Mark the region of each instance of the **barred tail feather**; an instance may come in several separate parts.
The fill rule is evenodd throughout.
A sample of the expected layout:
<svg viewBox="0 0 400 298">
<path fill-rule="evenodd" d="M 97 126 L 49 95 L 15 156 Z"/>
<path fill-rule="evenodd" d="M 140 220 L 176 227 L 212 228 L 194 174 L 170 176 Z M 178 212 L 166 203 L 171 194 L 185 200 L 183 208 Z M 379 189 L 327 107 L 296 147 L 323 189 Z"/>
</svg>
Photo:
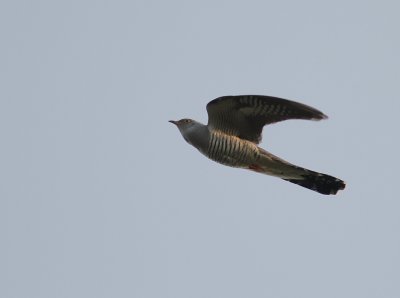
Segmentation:
<svg viewBox="0 0 400 298">
<path fill-rule="evenodd" d="M 303 179 L 283 179 L 290 182 L 312 190 L 320 193 L 326 195 L 334 195 L 340 190 L 342 190 L 346 187 L 345 182 L 339 179 L 332 176 L 307 170 L 306 169 L 304 175 L 302 175 Z"/>
<path fill-rule="evenodd" d="M 297 166 L 290 163 L 268 152 L 261 148 L 258 148 L 261 155 L 258 163 L 250 165 L 248 169 L 261 173 L 278 177 L 282 179 L 317 192 L 326 195 L 335 195 L 339 190 L 343 190 L 346 187 L 345 182 L 337 178 L 326 174 L 320 173 Z"/>
</svg>

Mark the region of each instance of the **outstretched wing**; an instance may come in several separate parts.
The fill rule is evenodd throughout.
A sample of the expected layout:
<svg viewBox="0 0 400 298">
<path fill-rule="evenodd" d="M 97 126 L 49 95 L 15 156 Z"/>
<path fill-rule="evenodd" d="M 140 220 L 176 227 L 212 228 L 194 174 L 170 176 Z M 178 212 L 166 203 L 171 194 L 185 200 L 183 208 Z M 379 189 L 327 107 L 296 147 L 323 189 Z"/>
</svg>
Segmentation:
<svg viewBox="0 0 400 298">
<path fill-rule="evenodd" d="M 248 140 L 257 144 L 261 141 L 262 130 L 265 125 L 285 120 L 292 119 L 320 120 L 328 117 L 321 112 L 309 106 L 296 102 L 275 97 L 258 95 L 239 95 L 237 96 L 225 96 L 217 98 L 207 104 L 208 120 L 208 126 L 212 129 L 219 130 L 237 137 Z"/>
</svg>

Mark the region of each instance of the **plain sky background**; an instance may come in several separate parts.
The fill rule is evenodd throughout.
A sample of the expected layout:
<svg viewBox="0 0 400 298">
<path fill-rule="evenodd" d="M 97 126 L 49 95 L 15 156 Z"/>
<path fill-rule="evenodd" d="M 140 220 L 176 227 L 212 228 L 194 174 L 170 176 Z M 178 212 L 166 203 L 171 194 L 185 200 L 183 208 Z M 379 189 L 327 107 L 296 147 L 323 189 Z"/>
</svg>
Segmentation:
<svg viewBox="0 0 400 298">
<path fill-rule="evenodd" d="M 0 298 L 106 297 L 165 298 L 243 297 L 370 298 L 375 297 L 400 298 L 400 199 L 399 190 L 400 34 L 399 1 L 391 1 L 17 1 L 4 1 L 0 3 Z M 206 103 L 214 98 L 230 94 L 265 94 L 296 100 L 320 109 L 331 118 L 326 121 L 288 121 L 265 128 L 262 147 L 294 163 L 342 178 L 347 182 L 347 188 L 336 196 L 327 197 L 276 178 L 222 166 L 208 160 L 184 141 L 176 128 L 166 121 L 189 117 L 207 123 Z"/>
</svg>

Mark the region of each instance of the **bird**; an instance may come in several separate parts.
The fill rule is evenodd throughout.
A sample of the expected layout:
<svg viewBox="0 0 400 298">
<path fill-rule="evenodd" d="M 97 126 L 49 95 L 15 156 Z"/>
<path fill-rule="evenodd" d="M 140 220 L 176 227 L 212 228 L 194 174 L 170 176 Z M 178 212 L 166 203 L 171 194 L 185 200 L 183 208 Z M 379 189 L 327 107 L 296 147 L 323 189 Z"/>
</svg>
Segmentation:
<svg viewBox="0 0 400 298">
<path fill-rule="evenodd" d="M 332 176 L 307 169 L 290 163 L 278 157 L 258 146 L 262 139 L 263 126 L 291 119 L 320 120 L 328 118 L 324 113 L 310 106 L 294 101 L 273 96 L 259 95 L 229 95 L 216 98 L 209 102 L 206 107 L 208 115 L 208 121 L 206 125 L 191 119 L 185 118 L 177 121 L 173 120 L 168 121 L 176 125 L 186 142 L 198 149 L 203 155 L 216 162 L 227 166 L 245 169 L 279 178 L 325 195 L 335 195 L 339 190 L 343 190 L 346 185 L 344 181 Z"/>
</svg>

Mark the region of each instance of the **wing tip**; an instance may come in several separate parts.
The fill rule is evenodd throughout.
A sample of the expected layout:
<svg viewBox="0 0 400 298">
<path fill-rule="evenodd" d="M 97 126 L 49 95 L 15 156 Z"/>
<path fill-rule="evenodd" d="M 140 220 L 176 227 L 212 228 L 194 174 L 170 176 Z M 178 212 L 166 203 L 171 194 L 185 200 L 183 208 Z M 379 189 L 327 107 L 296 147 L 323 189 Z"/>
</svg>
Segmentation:
<svg viewBox="0 0 400 298">
<path fill-rule="evenodd" d="M 318 114 L 314 115 L 310 120 L 316 121 L 325 120 L 329 119 L 329 117 L 323 113 L 319 111 L 318 110 Z"/>
</svg>

